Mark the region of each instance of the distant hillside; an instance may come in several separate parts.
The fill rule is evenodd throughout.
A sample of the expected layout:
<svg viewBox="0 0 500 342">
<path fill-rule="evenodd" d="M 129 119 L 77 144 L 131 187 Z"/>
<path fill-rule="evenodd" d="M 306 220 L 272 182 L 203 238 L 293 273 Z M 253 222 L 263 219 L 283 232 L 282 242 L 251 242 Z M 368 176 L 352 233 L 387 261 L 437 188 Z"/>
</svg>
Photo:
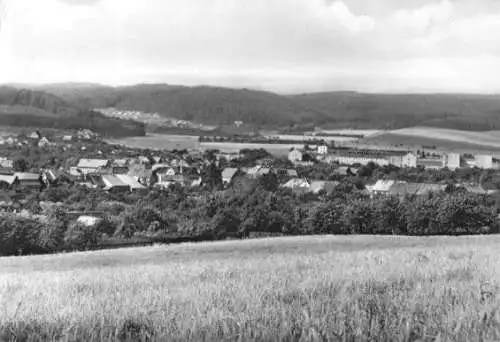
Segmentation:
<svg viewBox="0 0 500 342">
<path fill-rule="evenodd" d="M 196 87 L 191 87 L 164 85 L 140 85 L 114 88 L 100 86 L 90 87 L 86 86 L 62 87 L 51 85 L 40 88 L 57 95 L 83 108 L 92 108 L 113 107 L 126 110 L 138 110 L 146 112 L 155 112 L 165 116 L 204 124 L 217 125 L 232 124 L 235 120 L 258 126 L 284 126 L 296 123 L 315 121 L 321 123 L 326 121 L 327 117 L 320 112 L 306 108 L 288 98 L 273 93 L 243 89 L 234 89 L 204 86 Z"/>
<path fill-rule="evenodd" d="M 45 92 L 23 89 L 18 89 L 11 87 L 0 87 L 0 125 L 5 126 L 50 128 L 73 129 L 79 129 L 88 128 L 107 136 L 122 136 L 145 135 L 144 125 L 134 122 L 108 118 L 101 114 L 79 108 L 56 96 Z"/>
<path fill-rule="evenodd" d="M 193 87 L 159 84 L 140 85 L 121 87 L 112 87 L 90 84 L 73 84 L 69 83 L 40 86 L 32 88 L 49 92 L 82 109 L 113 107 L 126 110 L 138 110 L 146 112 L 156 112 L 164 116 L 211 125 L 228 125 L 238 120 L 262 128 L 299 126 L 299 130 L 316 126 L 329 128 L 378 129 L 396 129 L 415 126 L 427 126 L 466 130 L 491 130 L 500 129 L 500 96 L 476 95 L 438 95 L 431 94 L 421 95 L 365 94 L 353 92 L 333 92 L 283 96 L 269 92 L 204 86 Z"/>
<path fill-rule="evenodd" d="M 329 93 L 318 93 L 290 96 L 290 98 L 304 106 L 324 113 L 333 119 L 331 123 L 338 127 L 342 126 L 361 129 L 365 128 L 372 129 L 396 129 L 414 126 L 428 126 L 444 128 L 467 130 L 489 130 L 500 129 L 500 96 L 480 95 L 470 95 L 406 94 L 400 95 L 390 94 L 364 94 L 352 92 L 333 92 Z"/>
</svg>

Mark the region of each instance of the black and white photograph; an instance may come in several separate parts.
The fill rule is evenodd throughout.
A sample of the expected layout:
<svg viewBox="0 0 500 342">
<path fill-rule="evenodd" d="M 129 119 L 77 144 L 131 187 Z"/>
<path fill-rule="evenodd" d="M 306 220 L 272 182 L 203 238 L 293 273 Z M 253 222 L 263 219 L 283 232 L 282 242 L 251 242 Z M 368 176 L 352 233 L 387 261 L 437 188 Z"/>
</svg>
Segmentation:
<svg viewBox="0 0 500 342">
<path fill-rule="evenodd" d="M 0 341 L 402 341 L 500 341 L 500 185 L 500 0 L 0 0 Z"/>
</svg>

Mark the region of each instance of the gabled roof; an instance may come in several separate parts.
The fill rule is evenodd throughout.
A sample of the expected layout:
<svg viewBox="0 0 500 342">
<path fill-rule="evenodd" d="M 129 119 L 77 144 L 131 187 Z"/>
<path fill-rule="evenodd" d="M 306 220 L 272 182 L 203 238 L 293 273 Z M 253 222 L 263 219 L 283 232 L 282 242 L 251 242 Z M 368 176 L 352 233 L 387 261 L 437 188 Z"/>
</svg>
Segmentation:
<svg viewBox="0 0 500 342">
<path fill-rule="evenodd" d="M 79 168 L 103 168 L 107 166 L 108 164 L 108 160 L 98 159 L 80 159 L 80 160 L 77 166 Z"/>
<path fill-rule="evenodd" d="M 309 189 L 310 188 L 310 184 L 307 180 L 300 178 L 293 178 L 281 186 L 293 189 L 301 188 L 305 188 Z"/>
<path fill-rule="evenodd" d="M 351 171 L 353 174 L 352 169 L 352 168 L 345 166 L 341 166 L 339 167 L 332 172 L 337 175 L 345 176 L 349 175 L 349 171 Z"/>
<path fill-rule="evenodd" d="M 119 187 L 126 187 L 130 186 L 128 184 L 124 182 L 116 176 L 112 175 L 103 175 L 102 174 L 101 179 L 106 188 Z"/>
<path fill-rule="evenodd" d="M 129 167 L 129 171 L 127 174 L 128 176 L 135 177 L 143 178 L 144 177 L 148 178 L 152 176 L 152 170 L 148 169 L 146 169 L 143 167 L 139 165 L 134 165 Z"/>
<path fill-rule="evenodd" d="M 171 167 L 171 165 L 166 163 L 162 163 L 160 164 L 156 164 L 152 166 L 152 171 L 154 171 L 158 169 L 165 169 L 163 168 L 170 169 Z"/>
<path fill-rule="evenodd" d="M 15 173 L 15 176 L 18 180 L 23 181 L 38 181 L 40 176 L 39 174 L 35 173 Z"/>
<path fill-rule="evenodd" d="M 372 191 L 388 192 L 390 188 L 396 182 L 393 180 L 378 180 L 375 184 L 369 187 L 369 188 Z"/>
<path fill-rule="evenodd" d="M 332 181 L 312 181 L 310 184 L 310 190 L 311 192 L 316 194 L 323 190 L 328 193 L 331 193 L 339 183 L 340 182 Z"/>
<path fill-rule="evenodd" d="M 133 177 L 126 175 L 116 175 L 116 178 L 125 183 L 133 190 L 141 189 L 145 189 L 146 187 L 141 184 L 134 179 Z"/>
<path fill-rule="evenodd" d="M 487 193 L 485 189 L 481 186 L 479 185 L 475 185 L 465 184 L 467 185 L 463 185 L 463 186 L 468 192 L 478 194 L 485 194 Z"/>
<path fill-rule="evenodd" d="M 427 193 L 444 191 L 446 189 L 446 185 L 441 184 L 421 183 L 417 183 L 395 182 L 391 187 L 388 194 L 401 196 L 410 195 L 427 195 Z"/>
<path fill-rule="evenodd" d="M 16 178 L 16 176 L 14 175 L 0 175 L 0 182 L 3 182 L 8 184 L 11 185 L 15 182 Z"/>
<path fill-rule="evenodd" d="M 230 181 L 238 171 L 238 169 L 236 168 L 225 168 L 222 172 L 222 179 Z"/>
<path fill-rule="evenodd" d="M 428 158 L 426 159 L 417 159 L 417 166 L 423 166 L 438 167 L 442 167 L 444 164 L 442 159 L 432 158 Z"/>
<path fill-rule="evenodd" d="M 257 172 L 256 174 L 259 175 L 264 175 L 270 173 L 271 169 L 269 168 L 260 168 Z"/>
<path fill-rule="evenodd" d="M 113 166 L 117 166 L 121 167 L 123 166 L 127 166 L 129 162 L 129 160 L 125 158 L 121 159 L 115 159 L 113 162 Z"/>
</svg>

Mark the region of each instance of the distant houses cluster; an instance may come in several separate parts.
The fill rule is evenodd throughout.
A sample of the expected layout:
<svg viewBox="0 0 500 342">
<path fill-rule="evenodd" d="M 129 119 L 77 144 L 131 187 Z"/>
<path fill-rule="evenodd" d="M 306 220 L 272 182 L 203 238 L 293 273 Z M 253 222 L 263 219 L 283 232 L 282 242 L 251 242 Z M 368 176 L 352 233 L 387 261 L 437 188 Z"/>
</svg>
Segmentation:
<svg viewBox="0 0 500 342">
<path fill-rule="evenodd" d="M 303 163 L 305 159 L 305 155 L 310 154 L 316 159 L 330 164 L 335 163 L 342 165 L 365 165 L 372 163 L 381 166 L 393 165 L 397 167 L 406 168 L 422 167 L 426 169 L 440 169 L 447 168 L 451 170 L 455 170 L 462 167 L 475 167 L 483 169 L 500 169 L 500 163 L 490 155 L 480 154 L 467 158 L 459 153 L 447 153 L 428 155 L 408 151 L 384 150 L 330 149 L 325 145 L 314 147 L 313 151 L 295 148 L 291 149 L 288 155 L 288 159 L 295 164 Z"/>
</svg>

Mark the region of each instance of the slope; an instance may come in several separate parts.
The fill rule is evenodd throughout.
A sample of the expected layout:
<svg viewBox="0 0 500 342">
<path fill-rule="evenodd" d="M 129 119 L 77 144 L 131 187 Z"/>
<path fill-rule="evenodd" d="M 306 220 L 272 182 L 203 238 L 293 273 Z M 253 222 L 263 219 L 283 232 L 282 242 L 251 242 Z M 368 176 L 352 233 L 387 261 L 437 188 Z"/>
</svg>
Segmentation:
<svg viewBox="0 0 500 342">
<path fill-rule="evenodd" d="M 351 92 L 331 92 L 329 93 L 315 93 L 290 96 L 295 101 L 306 107 L 313 108 L 326 114 L 336 122 L 338 127 L 343 127 L 381 129 L 397 129 L 416 125 L 465 130 L 491 130 L 500 128 L 500 96 L 490 95 L 430 94 L 366 94 Z"/>
<path fill-rule="evenodd" d="M 66 129 L 79 129 L 88 128 L 107 136 L 121 136 L 144 135 L 144 125 L 136 122 L 108 118 L 98 113 L 88 110 L 83 110 L 72 105 L 55 95 L 39 91 L 23 89 L 18 89 L 11 87 L 0 87 L 0 125 L 23 127 L 55 128 Z"/>
<path fill-rule="evenodd" d="M 114 88 L 96 85 L 92 87 L 84 86 L 63 87 L 55 85 L 44 86 L 42 89 L 57 95 L 83 108 L 90 109 L 94 108 L 111 107 L 127 110 L 135 110 L 158 113 L 164 116 L 206 124 L 213 125 L 232 124 L 235 120 L 258 126 L 285 126 L 297 123 L 314 122 L 323 123 L 328 118 L 321 112 L 307 108 L 286 97 L 268 92 L 243 89 L 233 89 L 207 86 L 189 87 L 160 84 L 146 84 L 139 85 Z"/>
</svg>

